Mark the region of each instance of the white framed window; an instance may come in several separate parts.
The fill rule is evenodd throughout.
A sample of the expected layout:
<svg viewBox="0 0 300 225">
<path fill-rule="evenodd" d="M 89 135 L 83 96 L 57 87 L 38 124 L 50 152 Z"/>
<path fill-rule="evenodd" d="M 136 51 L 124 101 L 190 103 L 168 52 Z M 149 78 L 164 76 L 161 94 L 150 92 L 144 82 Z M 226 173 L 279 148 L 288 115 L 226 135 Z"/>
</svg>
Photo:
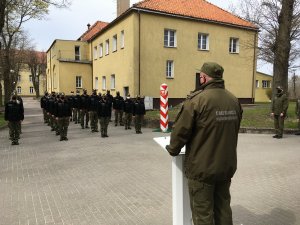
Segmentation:
<svg viewBox="0 0 300 225">
<path fill-rule="evenodd" d="M 166 65 L 166 77 L 169 78 L 174 78 L 174 61 L 172 60 L 167 60 Z"/>
<path fill-rule="evenodd" d="M 99 56 L 100 58 L 103 57 L 103 46 L 102 42 L 99 46 Z"/>
<path fill-rule="evenodd" d="M 29 75 L 29 82 L 32 82 L 33 80 L 33 76 L 31 75 Z"/>
<path fill-rule="evenodd" d="M 94 46 L 94 59 L 98 59 L 97 58 L 98 51 L 97 46 Z"/>
<path fill-rule="evenodd" d="M 176 41 L 177 43 L 176 36 L 176 32 L 175 30 L 165 29 L 164 32 L 164 47 L 176 47 Z"/>
<path fill-rule="evenodd" d="M 268 80 L 262 80 L 262 88 L 270 88 L 271 86 L 271 82 Z"/>
<path fill-rule="evenodd" d="M 102 76 L 102 90 L 106 90 L 106 77 L 104 76 Z"/>
<path fill-rule="evenodd" d="M 32 87 L 31 86 L 29 91 L 31 95 L 32 94 L 34 93 L 34 88 Z"/>
<path fill-rule="evenodd" d="M 110 82 L 111 86 L 110 89 L 115 89 L 115 76 L 113 73 L 111 76 L 111 81 Z"/>
<path fill-rule="evenodd" d="M 98 77 L 95 77 L 95 89 L 98 90 L 99 88 Z"/>
<path fill-rule="evenodd" d="M 256 80 L 256 88 L 259 88 L 259 80 Z"/>
<path fill-rule="evenodd" d="M 202 33 L 198 33 L 198 50 L 209 50 L 209 35 L 207 34 Z"/>
<path fill-rule="evenodd" d="M 21 80 L 21 75 L 18 75 L 18 79 L 17 77 L 19 83 Z"/>
<path fill-rule="evenodd" d="M 105 45 L 105 54 L 108 55 L 109 53 L 109 40 L 110 39 L 106 40 Z"/>
<path fill-rule="evenodd" d="M 229 46 L 229 52 L 232 53 L 239 53 L 239 39 L 237 38 L 232 38 L 231 36 Z"/>
<path fill-rule="evenodd" d="M 80 46 L 75 46 L 75 60 L 80 60 Z"/>
<path fill-rule="evenodd" d="M 17 88 L 17 93 L 20 94 L 21 94 L 21 87 L 19 85 Z"/>
<path fill-rule="evenodd" d="M 80 76 L 76 76 L 76 88 L 82 88 L 82 77 Z"/>
<path fill-rule="evenodd" d="M 114 52 L 117 51 L 117 35 L 114 35 L 113 38 L 113 46 L 112 49 L 113 47 L 112 51 Z"/>
<path fill-rule="evenodd" d="M 122 30 L 121 33 L 121 49 L 123 49 L 125 45 L 125 41 L 124 30 Z"/>
</svg>

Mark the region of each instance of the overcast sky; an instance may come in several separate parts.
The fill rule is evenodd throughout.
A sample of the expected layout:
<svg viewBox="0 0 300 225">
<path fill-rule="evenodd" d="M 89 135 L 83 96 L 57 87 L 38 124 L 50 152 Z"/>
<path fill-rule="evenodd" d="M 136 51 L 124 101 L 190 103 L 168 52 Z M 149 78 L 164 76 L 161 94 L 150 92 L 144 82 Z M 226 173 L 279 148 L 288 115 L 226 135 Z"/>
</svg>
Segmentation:
<svg viewBox="0 0 300 225">
<path fill-rule="evenodd" d="M 45 20 L 32 20 L 24 24 L 24 28 L 28 31 L 30 37 L 32 38 L 37 50 L 42 51 L 47 51 L 50 46 L 55 39 L 75 40 L 81 36 L 86 31 L 88 23 L 93 24 L 98 20 L 106 22 L 110 22 L 116 18 L 116 0 L 72 0 L 72 4 L 70 8 L 66 9 L 58 9 L 51 7 L 48 15 Z M 226 10 L 228 9 L 231 4 L 236 5 L 239 0 L 207 0 L 210 2 Z M 267 73 L 271 73 L 270 69 L 263 69 L 258 66 L 258 70 Z M 140 1 L 138 0 L 130 0 L 131 5 Z"/>
</svg>

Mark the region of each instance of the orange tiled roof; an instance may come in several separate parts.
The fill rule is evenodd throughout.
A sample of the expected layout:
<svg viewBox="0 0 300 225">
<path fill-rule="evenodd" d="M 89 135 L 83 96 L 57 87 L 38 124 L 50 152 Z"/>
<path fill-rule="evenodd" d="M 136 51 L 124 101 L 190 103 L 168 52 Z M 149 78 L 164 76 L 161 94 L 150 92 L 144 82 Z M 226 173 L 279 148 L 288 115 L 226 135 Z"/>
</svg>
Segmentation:
<svg viewBox="0 0 300 225">
<path fill-rule="evenodd" d="M 230 13 L 210 3 L 205 0 L 145 0 L 133 5 L 133 8 L 138 8 L 156 11 L 166 13 L 183 16 L 191 17 L 191 18 L 207 20 L 214 22 L 224 23 L 226 24 L 244 27 L 252 29 L 258 29 L 254 24 Z"/>
<path fill-rule="evenodd" d="M 102 22 L 103 21 L 98 21 L 92 25 L 84 34 L 82 34 L 78 40 L 84 41 L 88 41 L 95 35 L 110 23 Z"/>
</svg>

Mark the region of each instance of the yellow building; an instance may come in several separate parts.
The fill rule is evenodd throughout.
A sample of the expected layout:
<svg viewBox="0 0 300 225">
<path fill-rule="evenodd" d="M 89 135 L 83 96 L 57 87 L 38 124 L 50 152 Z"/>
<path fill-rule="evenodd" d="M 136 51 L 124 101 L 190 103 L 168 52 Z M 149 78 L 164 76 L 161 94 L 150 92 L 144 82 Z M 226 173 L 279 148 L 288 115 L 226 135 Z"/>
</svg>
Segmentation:
<svg viewBox="0 0 300 225">
<path fill-rule="evenodd" d="M 17 81 L 16 90 L 18 95 L 26 97 L 32 96 L 35 97 L 36 95 L 36 94 L 33 83 L 33 77 L 29 68 L 27 67 L 29 66 L 25 66 L 19 73 Z M 46 89 L 46 79 L 45 75 L 40 75 L 39 88 L 40 95 L 44 95 L 43 94 Z"/>
<path fill-rule="evenodd" d="M 259 72 L 256 73 L 255 93 L 255 102 L 270 102 L 270 100 L 266 93 L 271 90 L 272 90 L 272 84 L 273 76 Z"/>
<path fill-rule="evenodd" d="M 129 93 L 133 96 L 138 95 L 154 97 L 154 107 L 159 106 L 159 89 L 161 84 L 166 83 L 169 87 L 169 104 L 174 105 L 183 100 L 195 87 L 195 79 L 196 69 L 201 67 L 205 61 L 216 61 L 225 68 L 224 76 L 226 88 L 238 97 L 242 103 L 253 103 L 255 92 L 254 88 L 256 69 L 256 57 L 257 35 L 258 29 L 252 24 L 203 0 L 192 0 L 188 1 L 174 0 L 147 0 L 134 5 L 91 38 L 92 60 L 93 88 L 105 91 L 110 90 L 114 96 L 117 90 L 124 96 Z"/>
</svg>

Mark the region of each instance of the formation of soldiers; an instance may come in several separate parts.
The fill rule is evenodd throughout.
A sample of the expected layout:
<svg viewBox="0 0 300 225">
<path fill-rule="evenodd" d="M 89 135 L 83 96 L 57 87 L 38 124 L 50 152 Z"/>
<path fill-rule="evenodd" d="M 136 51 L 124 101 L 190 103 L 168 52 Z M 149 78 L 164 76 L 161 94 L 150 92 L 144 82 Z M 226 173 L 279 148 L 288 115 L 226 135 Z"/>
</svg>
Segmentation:
<svg viewBox="0 0 300 225">
<path fill-rule="evenodd" d="M 55 131 L 56 135 L 60 135 L 60 141 L 68 140 L 67 135 L 68 127 L 70 121 L 80 125 L 82 129 L 89 129 L 90 127 L 92 133 L 99 132 L 98 123 L 100 123 L 100 130 L 102 138 L 108 137 L 108 125 L 111 120 L 113 110 L 115 114 L 115 126 L 125 126 L 125 130 L 131 129 L 132 118 L 134 117 L 135 121 L 135 128 L 137 135 L 142 133 L 141 129 L 143 118 L 145 114 L 145 107 L 143 99 L 137 95 L 135 101 L 131 99 L 129 93 L 125 100 L 118 91 L 115 97 L 112 96 L 108 90 L 105 94 L 97 94 L 96 90 L 93 90 L 91 95 L 87 95 L 87 90 L 83 90 L 83 94 L 80 95 L 79 89 L 77 90 L 75 95 L 73 91 L 70 96 L 67 97 L 63 94 L 57 94 L 53 92 L 49 95 L 46 91 L 44 96 L 41 99 L 41 108 L 43 109 L 44 123 L 48 124 L 51 128 L 51 131 Z"/>
</svg>

